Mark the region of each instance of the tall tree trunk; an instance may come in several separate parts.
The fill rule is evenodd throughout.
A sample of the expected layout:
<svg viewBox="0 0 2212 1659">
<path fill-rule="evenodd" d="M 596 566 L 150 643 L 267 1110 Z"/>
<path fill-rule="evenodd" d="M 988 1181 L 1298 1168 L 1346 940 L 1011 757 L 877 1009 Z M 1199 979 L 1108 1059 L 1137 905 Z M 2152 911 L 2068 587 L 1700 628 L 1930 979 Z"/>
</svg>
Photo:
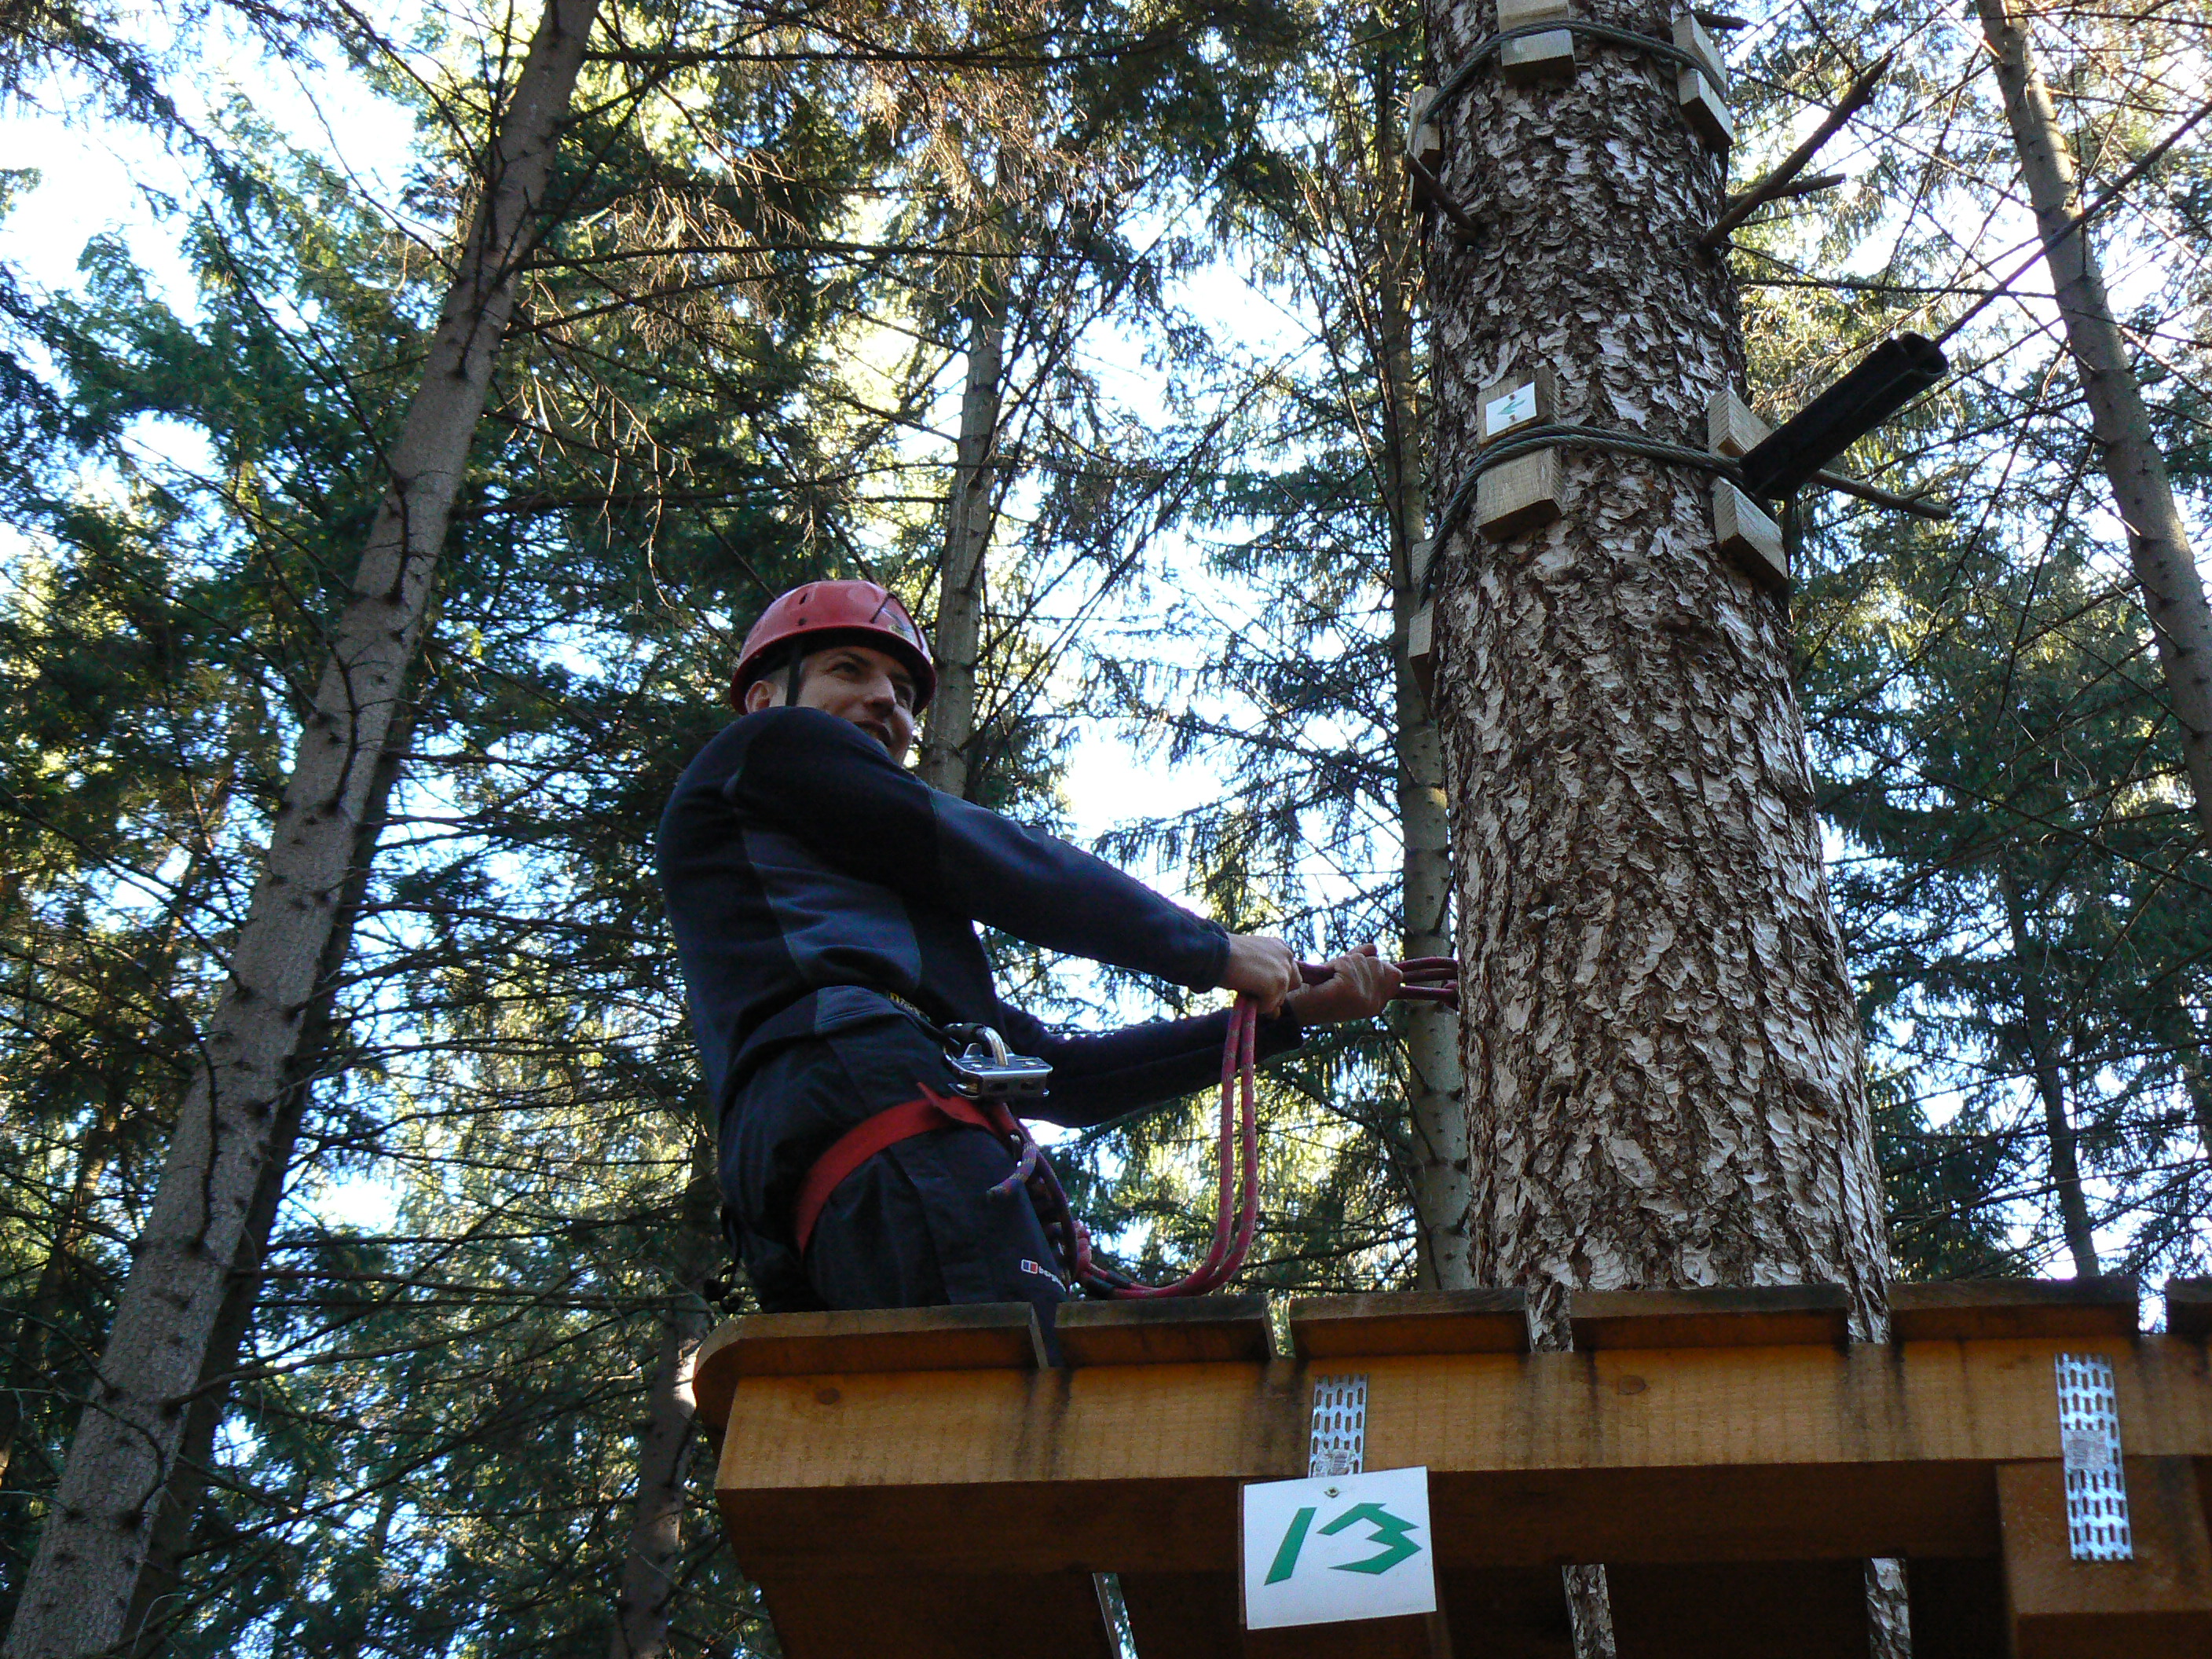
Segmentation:
<svg viewBox="0 0 2212 1659">
<path fill-rule="evenodd" d="M 1426 696 L 1412 672 L 1407 633 L 1422 601 L 1426 562 L 1427 493 L 1420 457 L 1419 383 L 1414 368 L 1412 319 L 1405 286 L 1418 261 L 1404 212 L 1383 213 L 1379 217 L 1377 319 L 1384 392 L 1382 455 L 1391 543 L 1396 783 L 1402 847 L 1403 956 L 1445 956 L 1454 948 L 1448 933 L 1451 888 L 1449 835 L 1440 742 Z M 1408 1005 L 1404 1017 L 1408 1111 L 1413 1141 L 1413 1198 L 1421 1282 L 1432 1288 L 1457 1291 L 1474 1285 L 1468 1243 L 1472 1194 L 1458 1018 L 1447 1009 L 1418 1002 Z M 1376 77 L 1374 116 L 1378 150 L 1389 158 L 1398 123 L 1398 92 L 1386 64 Z"/>
<path fill-rule="evenodd" d="M 275 819 L 270 848 L 204 1047 L 210 1062 L 190 1088 L 103 1358 L 8 1636 L 9 1659 L 70 1659 L 124 1644 L 161 1586 L 160 1545 L 184 1486 L 182 1457 L 216 1410 L 241 1337 L 307 1085 L 306 1043 L 331 994 L 333 948 L 342 948 L 367 847 L 372 843 L 407 676 L 428 611 L 432 576 L 515 298 L 518 268 L 538 235 L 557 140 L 595 12 L 596 0 L 550 0 L 494 141 L 487 147 L 483 191 L 402 435 L 389 458 L 393 482 L 376 518 Z"/>
<path fill-rule="evenodd" d="M 2073 222 L 2081 208 L 2075 165 L 2031 49 L 2027 25 L 2011 0 L 1977 0 L 2042 240 L 2057 301 L 2093 419 L 2093 433 L 2126 536 L 2135 575 L 2143 597 L 2204 834 L 2212 837 L 2212 612 L 2119 327 L 2113 316 L 2087 228 Z"/>
<path fill-rule="evenodd" d="M 966 793 L 970 780 L 988 550 L 996 515 L 995 478 L 1006 318 L 1004 263 L 988 259 L 968 309 L 966 374 L 953 478 L 946 508 L 946 526 L 933 641 L 939 686 L 927 718 L 918 773 L 925 782 L 955 796 Z"/>
<path fill-rule="evenodd" d="M 1494 544 L 1461 526 L 1438 550 L 1437 705 L 1455 845 L 1476 1282 L 1526 1286 L 1540 1344 L 1568 1346 L 1567 1290 L 1835 1281 L 1848 1289 L 1861 1336 L 1886 1330 L 1887 1243 L 1855 1009 L 1826 885 L 1784 610 L 1717 551 L 1707 475 L 1601 450 L 1563 447 L 1563 516 Z M 1478 444 L 1479 392 L 1509 370 L 1556 372 L 1560 417 L 1704 448 L 1708 398 L 1745 380 L 1734 280 L 1697 242 L 1724 198 L 1725 167 L 1685 120 L 1672 62 L 1583 37 L 1572 82 L 1516 89 L 1488 69 L 1443 116 L 1443 186 L 1486 231 L 1474 246 L 1439 234 L 1428 248 L 1437 491 L 1458 487 Z M 1426 0 L 1429 36 L 1441 76 L 1451 76 L 1496 21 L 1487 0 Z M 1592 0 L 1577 16 L 1665 40 L 1674 6 L 1651 0 Z M 1594 1574 L 1571 1586 L 1583 1654 L 1612 1647 Z"/>
<path fill-rule="evenodd" d="M 2047 969 L 2047 951 L 2032 936 L 2018 880 L 2008 863 L 1998 861 L 1997 882 L 2005 908 L 2013 955 L 2019 978 L 2023 1034 L 2031 1068 L 2045 1115 L 2053 1186 L 2057 1200 L 2063 1229 L 2077 1276 L 2094 1277 L 2100 1272 L 2093 1229 L 2078 1164 L 2076 1137 L 2070 1121 L 2064 1079 L 2057 1055 L 2063 1039 L 2054 1029 L 2044 976 Z"/>
<path fill-rule="evenodd" d="M 154 1499 L 143 1549 L 122 1625 L 133 1659 L 153 1659 L 167 1650 L 171 1622 L 186 1612 L 179 1589 L 201 1499 L 206 1489 L 228 1387 L 217 1383 L 200 1387 L 180 1412 L 181 1429 L 166 1480 Z M 210 1343 L 211 1376 L 220 1377 L 211 1356 L 220 1355 L 222 1371 L 234 1367 L 258 1296 L 258 1270 L 281 1197 L 290 1147 L 311 1100 L 313 1086 L 331 1054 L 334 1008 L 329 994 L 318 995 L 302 1019 L 289 1070 L 290 1087 L 272 1103 L 270 1139 L 284 1146 L 284 1158 L 259 1182 L 242 1229 L 241 1267 L 227 1279 Z M 354 835 L 354 851 L 332 908 L 333 921 L 315 982 L 325 987 L 335 981 L 347 958 L 378 842 L 388 822 L 390 797 L 398 780 L 412 724 L 411 713 L 403 710 L 388 727 Z M 128 1282 L 116 1320 L 119 1328 L 132 1289 Z"/>
<path fill-rule="evenodd" d="M 722 1245 L 718 1226 L 719 1190 L 711 1138 L 701 1133 L 695 1139 L 692 1171 L 683 1201 L 680 1229 L 672 1246 L 675 1273 L 640 1441 L 638 1486 L 609 1659 L 661 1659 L 667 1654 L 679 1564 L 687 1456 L 692 1440 L 696 1409 L 691 1383 L 696 1352 L 712 1322 L 700 1288 L 714 1270 Z"/>
</svg>

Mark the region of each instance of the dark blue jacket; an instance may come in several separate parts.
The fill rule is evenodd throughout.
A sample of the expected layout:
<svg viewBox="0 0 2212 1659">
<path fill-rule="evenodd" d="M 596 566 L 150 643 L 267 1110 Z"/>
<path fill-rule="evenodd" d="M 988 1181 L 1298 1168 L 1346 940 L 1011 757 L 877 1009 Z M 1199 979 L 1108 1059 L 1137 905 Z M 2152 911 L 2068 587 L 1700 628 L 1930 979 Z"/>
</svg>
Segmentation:
<svg viewBox="0 0 2212 1659">
<path fill-rule="evenodd" d="M 1203 989 L 1218 984 L 1227 952 L 1225 932 L 1069 844 L 923 785 L 858 726 L 818 710 L 777 708 L 740 718 L 720 732 L 684 771 L 661 822 L 657 855 L 692 1020 L 722 1133 L 726 1195 L 748 1229 L 775 1231 L 812 1160 L 843 1130 L 902 1098 L 845 1102 L 782 1088 L 754 1100 L 745 1086 L 766 1060 L 792 1046 L 862 1038 L 926 1050 L 917 1026 L 881 993 L 895 993 L 941 1024 L 983 1023 L 1055 1067 L 1050 1099 L 1033 1115 L 1068 1126 L 1091 1125 L 1204 1087 L 1217 1077 L 1227 1012 L 1085 1036 L 1054 1030 L 999 1000 L 975 925 L 980 922 L 1040 945 Z M 1278 1053 L 1297 1043 L 1297 1023 L 1287 1015 L 1262 1025 L 1261 1052 Z"/>
</svg>

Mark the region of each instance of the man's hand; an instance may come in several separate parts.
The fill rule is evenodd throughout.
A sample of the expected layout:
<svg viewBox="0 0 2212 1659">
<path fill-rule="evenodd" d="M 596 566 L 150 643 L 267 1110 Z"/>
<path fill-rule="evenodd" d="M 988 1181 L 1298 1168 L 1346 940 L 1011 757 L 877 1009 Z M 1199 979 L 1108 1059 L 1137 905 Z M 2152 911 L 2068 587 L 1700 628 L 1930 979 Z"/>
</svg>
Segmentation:
<svg viewBox="0 0 2212 1659">
<path fill-rule="evenodd" d="M 1395 963 L 1381 960 L 1377 947 L 1370 944 L 1326 964 L 1335 970 L 1332 977 L 1320 984 L 1304 987 L 1286 998 L 1285 1006 L 1304 1024 L 1318 1024 L 1370 1018 L 1380 1013 L 1402 983 L 1402 974 Z"/>
<path fill-rule="evenodd" d="M 1231 934 L 1228 939 L 1229 950 L 1220 983 L 1223 988 L 1255 997 L 1264 1012 L 1272 1015 L 1283 1007 L 1285 999 L 1303 984 L 1296 957 L 1286 944 L 1279 939 L 1255 935 Z"/>
</svg>

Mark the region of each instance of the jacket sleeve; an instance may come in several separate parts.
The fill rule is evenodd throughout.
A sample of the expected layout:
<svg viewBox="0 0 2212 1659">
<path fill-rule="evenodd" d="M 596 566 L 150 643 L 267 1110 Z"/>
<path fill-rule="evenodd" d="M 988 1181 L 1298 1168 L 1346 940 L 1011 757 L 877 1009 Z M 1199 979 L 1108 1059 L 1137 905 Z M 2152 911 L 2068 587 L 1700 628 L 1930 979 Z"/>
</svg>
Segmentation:
<svg viewBox="0 0 2212 1659">
<path fill-rule="evenodd" d="M 1228 1028 L 1228 1010 L 1177 1020 L 1146 1023 L 1105 1033 L 1077 1033 L 1056 1030 L 1002 1004 L 1000 1033 L 1014 1049 L 1046 1060 L 1054 1067 L 1048 1096 L 1041 1105 L 1024 1115 L 1070 1127 L 1087 1127 L 1218 1085 Z M 1300 1046 L 1303 1032 L 1298 1019 L 1287 1012 L 1261 1021 L 1255 1048 L 1263 1060 Z"/>
<path fill-rule="evenodd" d="M 927 787 L 892 761 L 879 744 L 850 723 L 816 709 L 777 708 L 745 717 L 751 728 L 722 791 L 733 807 L 773 823 L 851 875 L 889 888 L 910 902 L 947 908 L 1034 944 L 1202 989 L 1218 985 L 1228 954 L 1225 932 L 1218 925 L 1181 908 L 1108 864 L 1054 837 Z"/>
</svg>

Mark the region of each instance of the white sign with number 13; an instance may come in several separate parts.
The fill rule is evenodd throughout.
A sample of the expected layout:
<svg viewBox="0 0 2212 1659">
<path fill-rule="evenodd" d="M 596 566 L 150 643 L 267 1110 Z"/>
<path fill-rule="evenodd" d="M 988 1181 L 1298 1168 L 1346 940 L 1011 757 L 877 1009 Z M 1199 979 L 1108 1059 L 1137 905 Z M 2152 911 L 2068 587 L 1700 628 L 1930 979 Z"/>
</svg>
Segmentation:
<svg viewBox="0 0 2212 1659">
<path fill-rule="evenodd" d="M 1426 1468 L 1413 1468 L 1245 1486 L 1243 1491 L 1243 1600 L 1246 1628 L 1256 1629 L 1430 1613 L 1437 1608 Z"/>
</svg>

